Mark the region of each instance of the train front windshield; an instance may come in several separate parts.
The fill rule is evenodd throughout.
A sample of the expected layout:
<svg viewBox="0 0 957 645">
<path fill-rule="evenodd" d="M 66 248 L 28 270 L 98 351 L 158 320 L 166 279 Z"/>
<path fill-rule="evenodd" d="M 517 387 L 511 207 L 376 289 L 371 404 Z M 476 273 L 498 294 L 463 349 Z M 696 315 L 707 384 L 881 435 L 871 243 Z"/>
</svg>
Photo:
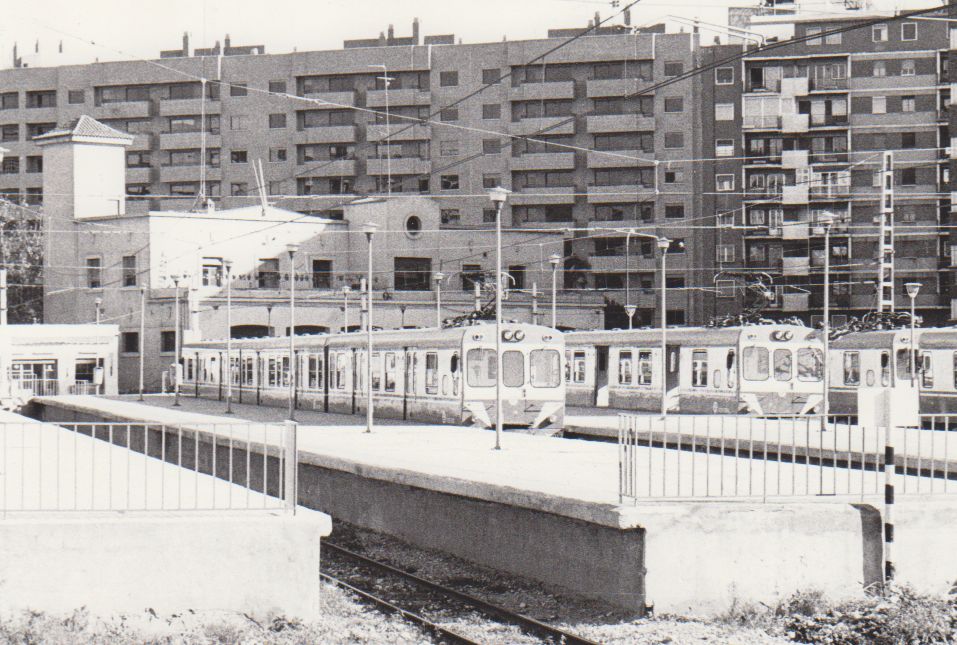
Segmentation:
<svg viewBox="0 0 957 645">
<path fill-rule="evenodd" d="M 502 353 L 503 385 L 510 387 L 521 387 L 527 384 L 537 388 L 547 388 L 558 387 L 561 383 L 561 356 L 557 349 L 538 349 L 527 353 L 517 350 L 507 350 Z M 493 349 L 476 348 L 468 350 L 466 367 L 469 387 L 495 387 L 497 374 L 496 369 L 495 353 Z M 526 371 L 526 355 L 528 368 Z"/>
<path fill-rule="evenodd" d="M 824 372 L 823 352 L 816 348 L 800 348 L 795 351 L 789 348 L 770 348 L 758 346 L 744 347 L 742 360 L 743 378 L 747 381 L 760 382 L 772 379 L 776 381 L 790 381 L 795 378 L 803 382 L 819 382 L 823 380 Z"/>
</svg>

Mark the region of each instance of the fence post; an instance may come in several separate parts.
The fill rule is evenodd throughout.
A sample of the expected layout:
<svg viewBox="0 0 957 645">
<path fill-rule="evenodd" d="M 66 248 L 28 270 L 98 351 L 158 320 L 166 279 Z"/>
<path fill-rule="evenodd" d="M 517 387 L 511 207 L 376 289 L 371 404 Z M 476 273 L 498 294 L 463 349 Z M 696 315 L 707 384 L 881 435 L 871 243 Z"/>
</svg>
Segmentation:
<svg viewBox="0 0 957 645">
<path fill-rule="evenodd" d="M 883 424 L 885 429 L 884 464 L 885 487 L 884 498 L 884 572 L 885 585 L 893 580 L 895 573 L 893 557 L 894 531 L 893 511 L 895 499 L 895 481 L 896 477 L 894 435 L 895 426 L 891 406 L 891 399 L 890 390 L 885 389 L 883 393 L 883 399 L 880 403 L 882 408 Z"/>
<path fill-rule="evenodd" d="M 283 426 L 284 438 L 283 443 L 284 453 L 282 457 L 284 462 L 284 484 L 283 488 L 284 494 L 284 508 L 295 515 L 298 497 L 298 456 L 297 441 L 298 425 L 296 421 L 286 420 Z"/>
</svg>

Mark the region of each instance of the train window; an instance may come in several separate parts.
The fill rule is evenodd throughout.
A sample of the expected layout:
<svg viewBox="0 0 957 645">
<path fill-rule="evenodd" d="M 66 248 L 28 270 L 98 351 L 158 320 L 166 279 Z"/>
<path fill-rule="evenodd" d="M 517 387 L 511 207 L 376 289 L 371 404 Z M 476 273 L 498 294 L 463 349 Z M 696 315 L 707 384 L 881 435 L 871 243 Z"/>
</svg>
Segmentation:
<svg viewBox="0 0 957 645">
<path fill-rule="evenodd" d="M 708 355 L 706 350 L 696 350 L 692 352 L 692 387 L 706 387 L 708 384 Z"/>
<path fill-rule="evenodd" d="M 452 354 L 450 361 L 450 372 L 455 375 L 458 372 L 460 359 L 459 360 L 459 355 L 457 352 Z"/>
<path fill-rule="evenodd" d="M 797 372 L 798 380 L 814 382 L 822 381 L 824 367 L 823 354 L 821 350 L 813 348 L 801 348 L 797 350 Z"/>
<path fill-rule="evenodd" d="M 406 359 L 406 366 L 408 391 L 411 395 L 416 393 L 416 370 L 418 362 L 417 357 L 417 353 L 408 353 Z"/>
<path fill-rule="evenodd" d="M 792 378 L 792 352 L 788 349 L 775 349 L 773 355 L 775 381 L 790 381 Z"/>
<path fill-rule="evenodd" d="M 868 369 L 866 372 L 865 380 L 866 386 L 870 387 L 875 385 L 875 376 L 873 370 Z"/>
<path fill-rule="evenodd" d="M 954 352 L 952 362 L 953 367 L 954 385 L 955 389 L 957 389 L 957 352 Z"/>
<path fill-rule="evenodd" d="M 924 352 L 921 355 L 920 372 L 922 387 L 929 388 L 933 388 L 934 384 L 934 377 L 932 369 L 931 354 Z"/>
<path fill-rule="evenodd" d="M 314 390 L 318 390 L 322 389 L 322 357 L 319 355 L 311 355 L 308 357 L 307 370 L 307 388 Z"/>
<path fill-rule="evenodd" d="M 565 356 L 565 364 L 564 369 L 565 379 L 566 383 L 571 382 L 572 355 L 571 351 L 566 351 Z"/>
<path fill-rule="evenodd" d="M 652 354 L 651 350 L 639 350 L 638 354 L 637 375 L 637 383 L 640 385 L 651 385 L 652 381 L 653 368 L 652 359 Z"/>
<path fill-rule="evenodd" d="M 240 385 L 241 369 L 241 365 L 239 357 L 230 357 L 230 381 L 232 385 Z"/>
<path fill-rule="evenodd" d="M 586 356 L 584 351 L 576 351 L 574 354 L 574 383 L 585 383 L 586 379 Z"/>
<path fill-rule="evenodd" d="M 844 352 L 843 359 L 843 377 L 844 385 L 855 386 L 860 385 L 860 353 L 855 351 L 851 352 Z"/>
<path fill-rule="evenodd" d="M 532 350 L 529 357 L 530 382 L 533 387 L 558 387 L 560 384 L 560 353 L 556 350 L 548 349 Z"/>
<path fill-rule="evenodd" d="M 427 352 L 425 364 L 425 389 L 427 394 L 435 394 L 438 390 L 438 380 L 437 376 L 438 368 L 438 356 L 436 352 Z"/>
<path fill-rule="evenodd" d="M 880 356 L 881 364 L 881 385 L 884 387 L 889 387 L 891 380 L 890 367 L 891 361 L 889 352 L 885 351 L 882 351 Z"/>
<path fill-rule="evenodd" d="M 491 349 L 469 349 L 467 356 L 468 385 L 472 387 L 489 387 L 495 385 L 496 373 L 495 352 Z"/>
<path fill-rule="evenodd" d="M 769 377 L 769 351 L 767 348 L 750 346 L 743 349 L 743 376 L 746 380 L 753 381 L 766 381 Z"/>
<path fill-rule="evenodd" d="M 193 381 L 193 367 L 194 363 L 192 358 L 187 358 L 185 362 L 185 381 Z"/>
<path fill-rule="evenodd" d="M 911 353 L 906 349 L 899 349 L 897 352 L 897 375 L 898 379 L 902 379 L 909 380 L 911 377 L 911 359 L 912 361 Z"/>
<path fill-rule="evenodd" d="M 735 382 L 734 375 L 736 357 L 735 350 L 732 349 L 728 351 L 726 361 L 727 381 L 728 387 L 733 387 Z"/>
<path fill-rule="evenodd" d="M 519 387 L 523 385 L 525 381 L 524 368 L 524 356 L 521 351 L 513 350 L 504 351 L 502 358 L 503 384 L 509 387 Z"/>
<path fill-rule="evenodd" d="M 283 387 L 288 387 L 290 382 L 290 364 L 289 357 L 283 357 L 281 361 L 281 383 Z"/>
<path fill-rule="evenodd" d="M 384 383 L 386 392 L 395 392 L 396 388 L 396 358 L 394 352 L 389 352 L 385 354 Z"/>
<path fill-rule="evenodd" d="M 347 367 L 346 365 L 347 361 L 345 353 L 340 353 L 337 355 L 336 374 L 337 385 L 338 389 L 345 389 L 346 383 L 346 371 Z"/>
<path fill-rule="evenodd" d="M 255 362 L 252 356 L 244 359 L 242 379 L 242 383 L 245 385 L 255 385 Z"/>
<path fill-rule="evenodd" d="M 618 380 L 619 384 L 626 385 L 630 385 L 632 382 L 632 352 L 624 350 L 619 352 Z"/>
<path fill-rule="evenodd" d="M 377 352 L 374 352 L 370 355 L 372 356 L 371 371 L 372 389 L 375 391 L 381 391 L 382 366 L 382 361 L 381 354 Z"/>
</svg>

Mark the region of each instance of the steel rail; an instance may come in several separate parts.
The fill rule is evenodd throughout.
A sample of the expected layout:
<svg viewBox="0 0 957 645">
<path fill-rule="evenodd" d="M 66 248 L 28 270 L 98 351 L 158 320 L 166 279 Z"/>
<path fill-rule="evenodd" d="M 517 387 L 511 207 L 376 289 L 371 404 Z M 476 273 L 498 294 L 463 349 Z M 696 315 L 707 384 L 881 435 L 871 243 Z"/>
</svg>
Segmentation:
<svg viewBox="0 0 957 645">
<path fill-rule="evenodd" d="M 331 550 L 332 552 L 361 563 L 369 567 L 386 572 L 455 599 L 477 610 L 502 622 L 507 622 L 520 627 L 523 631 L 568 645 L 598 645 L 598 643 L 552 626 L 525 615 L 517 613 L 493 604 L 479 598 L 420 577 L 387 564 L 367 557 L 324 540 L 321 548 Z"/>
<path fill-rule="evenodd" d="M 435 623 L 418 614 L 402 608 L 380 597 L 356 587 L 324 572 L 320 572 L 320 578 L 325 580 L 362 598 L 391 613 L 397 614 L 436 636 L 444 643 L 452 643 L 460 645 L 481 645 L 480 641 L 474 641 Z"/>
</svg>

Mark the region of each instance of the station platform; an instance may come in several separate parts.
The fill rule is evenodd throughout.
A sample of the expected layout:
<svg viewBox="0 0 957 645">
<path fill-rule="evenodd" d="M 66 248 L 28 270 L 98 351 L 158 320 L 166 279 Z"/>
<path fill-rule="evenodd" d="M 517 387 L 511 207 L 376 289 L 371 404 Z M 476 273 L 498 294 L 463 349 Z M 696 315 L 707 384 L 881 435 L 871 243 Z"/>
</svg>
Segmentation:
<svg viewBox="0 0 957 645">
<path fill-rule="evenodd" d="M 696 616 L 726 611 L 732 602 L 770 602 L 802 589 L 817 588 L 837 598 L 862 594 L 865 586 L 879 581 L 881 566 L 881 524 L 879 512 L 871 506 L 834 499 L 795 498 L 772 503 L 717 498 L 620 504 L 618 496 L 618 446 L 610 443 L 506 432 L 497 451 L 493 430 L 383 421 L 365 434 L 364 418 L 297 411 L 299 459 L 299 503 L 340 519 L 475 562 L 641 612 L 648 608 Z M 134 397 L 106 398 L 72 396 L 38 398 L 38 417 L 53 421 L 122 421 L 197 427 L 197 434 L 215 435 L 215 425 L 249 421 L 278 423 L 287 415 L 283 409 L 235 404 L 233 415 L 225 415 L 223 402 L 183 397 L 180 408 L 171 408 L 172 397 L 156 395 L 139 404 Z"/>
</svg>

